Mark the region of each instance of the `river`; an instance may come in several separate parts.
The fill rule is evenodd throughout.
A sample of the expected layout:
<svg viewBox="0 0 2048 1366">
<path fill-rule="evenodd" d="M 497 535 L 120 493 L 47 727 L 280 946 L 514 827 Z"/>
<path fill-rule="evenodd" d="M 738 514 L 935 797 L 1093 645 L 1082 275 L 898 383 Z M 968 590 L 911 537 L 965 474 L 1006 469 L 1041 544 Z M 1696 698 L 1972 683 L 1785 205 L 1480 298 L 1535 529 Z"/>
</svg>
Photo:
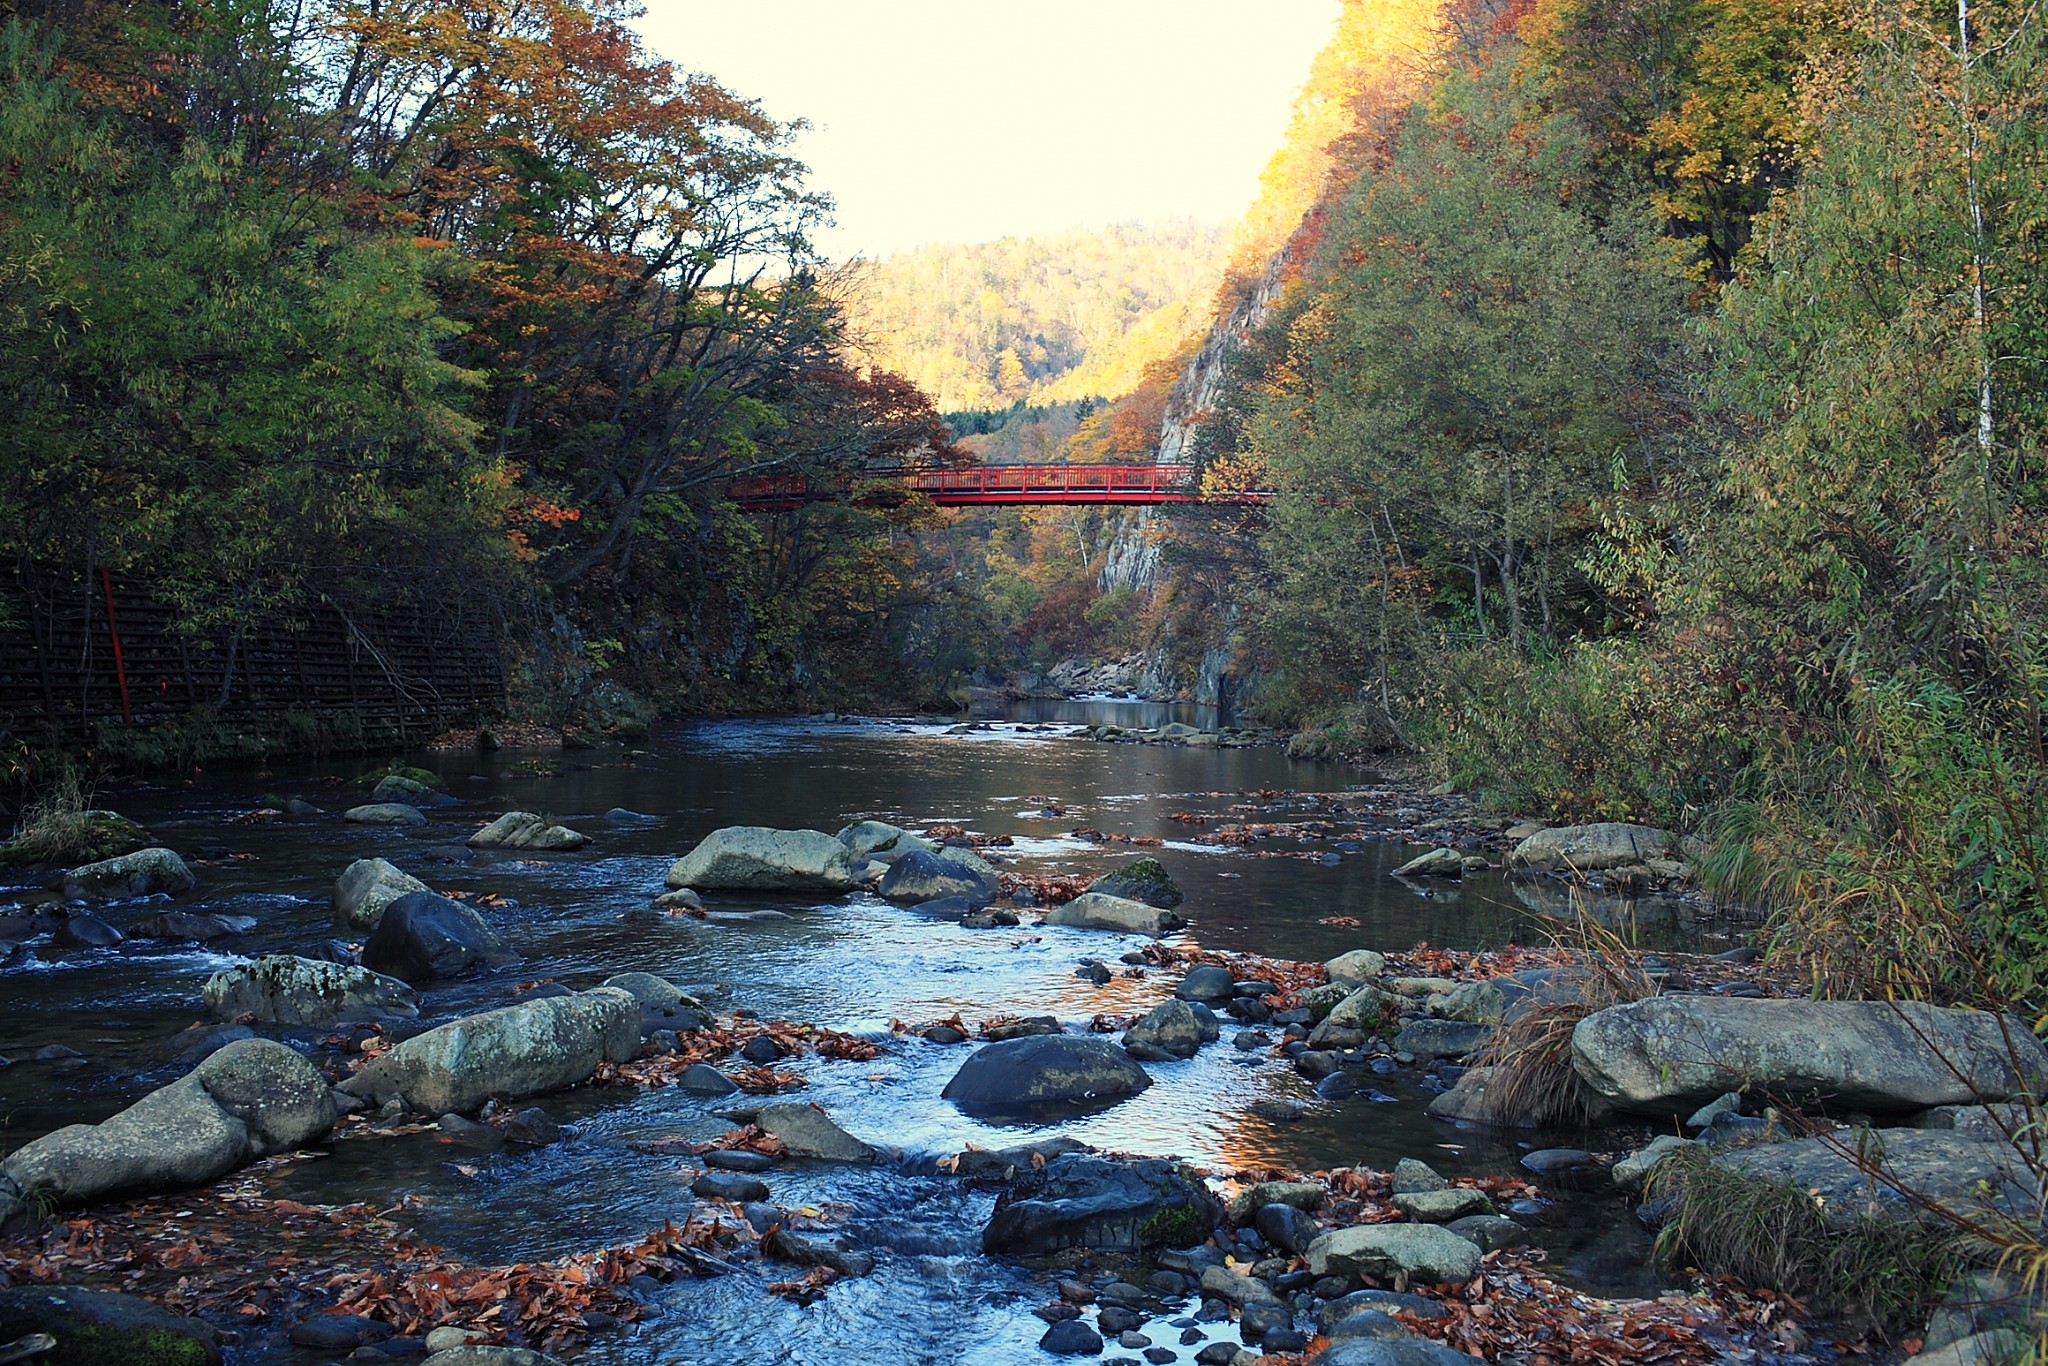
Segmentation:
<svg viewBox="0 0 2048 1366">
<path fill-rule="evenodd" d="M 268 794 L 305 798 L 333 813 L 364 799 L 366 764 L 350 761 L 202 775 L 99 794 L 174 848 L 207 857 L 186 908 L 254 916 L 259 924 L 225 951 L 135 942 L 107 950 L 41 948 L 0 979 L 0 1149 L 67 1123 L 98 1121 L 176 1073 L 152 1060 L 165 1038 L 203 1018 L 199 984 L 242 956 L 301 950 L 333 937 L 332 880 L 353 858 L 384 855 L 435 887 L 502 895 L 485 913 L 526 959 L 508 974 L 437 986 L 423 995 L 432 1019 L 504 1004 L 514 983 L 550 978 L 581 988 L 625 970 L 653 971 L 730 1008 L 881 1037 L 889 1022 L 1049 1012 L 1073 1027 L 1099 1012 L 1140 1012 L 1168 993 L 1159 975 L 1098 986 L 1074 975 L 1077 962 L 1134 947 L 1116 935 L 1056 927 L 968 930 L 857 894 L 832 903 L 708 898 L 712 912 L 784 912 L 770 918 L 627 917 L 661 887 L 667 865 L 710 829 L 735 823 L 834 830 L 863 818 L 1009 834 L 1020 871 L 1101 871 L 1138 851 L 1074 838 L 1076 828 L 1166 840 L 1157 853 L 1186 891 L 1189 943 L 1315 961 L 1351 948 L 1480 947 L 1542 942 L 1543 920 L 1498 873 L 1421 889 L 1388 876 L 1415 848 L 1372 838 L 1304 843 L 1297 859 L 1197 843 L 1175 812 L 1314 803 L 1373 780 L 1362 769 L 1291 761 L 1279 750 L 1090 743 L 1068 733 L 1082 721 L 1154 724 L 1167 714 L 1143 703 L 1022 703 L 1014 718 L 963 735 L 940 723 L 874 719 L 705 722 L 663 729 L 637 753 L 416 753 L 463 803 L 405 832 L 336 820 L 239 823 Z M 778 1203 L 850 1206 L 847 1234 L 880 1257 L 876 1275 L 835 1283 L 820 1303 L 803 1308 L 763 1294 L 760 1272 L 667 1286 L 659 1317 L 621 1333 L 597 1333 L 575 1356 L 585 1363 L 1044 1363 L 1033 1307 L 1051 1296 L 1038 1274 L 980 1256 L 977 1237 L 993 1197 L 961 1189 L 935 1162 L 967 1145 L 1008 1146 L 1045 1130 L 990 1127 L 962 1116 L 938 1094 L 969 1051 L 906 1037 L 873 1062 L 799 1060 L 805 1091 L 851 1131 L 903 1154 L 875 1169 L 790 1165 L 770 1175 Z M 688 1209 L 687 1170 L 634 1144 L 727 1129 L 706 1101 L 672 1090 L 591 1089 L 543 1099 L 579 1136 L 562 1146 L 457 1159 L 431 1135 L 334 1144 L 331 1156 L 282 1168 L 276 1192 L 316 1204 L 415 1197 L 414 1228 L 458 1257 L 502 1263 L 632 1240 Z M 1154 1064 L 1151 1090 L 1056 1130 L 1109 1150 L 1184 1157 L 1204 1166 L 1381 1167 L 1417 1155 L 1449 1174 L 1511 1171 L 1516 1143 L 1429 1120 L 1412 1078 L 1385 1077 L 1382 1098 L 1324 1102 L 1282 1061 L 1231 1047 L 1225 1038 L 1189 1061 Z M 1646 1242 L 1616 1197 L 1562 1197 L 1525 1217 L 1564 1279 L 1603 1293 L 1657 1289 Z M 489 813 L 536 810 L 595 837 L 572 854 L 472 854 L 461 842 Z M 1299 1123 L 1274 1124 L 1246 1108 L 1266 1096 L 1305 1103 Z M 243 1362 L 309 1359 L 256 1334 L 236 1356 Z M 1643 906 L 1662 939 L 1695 933 L 1669 906 Z M 53 1043 L 84 1058 L 40 1063 L 29 1055 Z M 1608 1149 L 1619 1137 L 1531 1136 Z M 161 908 L 136 904 L 108 913 L 117 925 Z M 648 814 L 644 824 L 606 821 L 613 807 Z"/>
</svg>

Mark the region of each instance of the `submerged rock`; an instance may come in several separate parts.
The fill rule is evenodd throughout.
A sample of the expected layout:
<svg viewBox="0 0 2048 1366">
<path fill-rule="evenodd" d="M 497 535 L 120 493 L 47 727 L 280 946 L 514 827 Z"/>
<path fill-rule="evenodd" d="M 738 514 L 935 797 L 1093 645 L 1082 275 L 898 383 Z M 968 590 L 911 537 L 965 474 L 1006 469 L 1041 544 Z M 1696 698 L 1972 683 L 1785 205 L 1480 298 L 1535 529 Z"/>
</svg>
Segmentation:
<svg viewBox="0 0 2048 1366">
<path fill-rule="evenodd" d="M 79 866 L 66 873 L 62 881 L 63 896 L 74 899 L 95 899 L 133 897 L 162 893 L 176 896 L 191 891 L 196 885 L 196 879 L 180 856 L 168 848 L 151 847 L 117 857 Z"/>
<path fill-rule="evenodd" d="M 565 827 L 548 823 L 543 817 L 529 812 L 513 811 L 504 814 L 470 836 L 468 843 L 471 848 L 500 848 L 551 851 L 580 849 L 589 842 L 589 837 Z"/>
<path fill-rule="evenodd" d="M 0 1289 L 0 1345 L 41 1332 L 56 1340 L 49 1357 L 31 1356 L 29 1360 L 111 1366 L 217 1366 L 221 1359 L 216 1331 L 202 1320 L 182 1316 L 137 1296 L 72 1286 L 23 1286 Z"/>
<path fill-rule="evenodd" d="M 216 973 L 205 983 L 202 993 L 210 1011 L 227 1022 L 248 1016 L 260 1022 L 287 1025 L 323 1026 L 346 1020 L 369 1020 L 417 1017 L 419 996 L 403 982 L 367 969 L 283 954 L 272 955 Z"/>
<path fill-rule="evenodd" d="M 968 1114 L 998 1122 L 1032 1122 L 1107 1107 L 1150 1086 L 1151 1078 L 1127 1052 L 1104 1039 L 1062 1035 L 1034 1035 L 986 1045 L 969 1057 L 941 1094 Z"/>
<path fill-rule="evenodd" d="M 424 883 L 382 858 L 366 858 L 351 862 L 337 880 L 334 891 L 334 903 L 337 921 L 346 927 L 359 930 L 374 930 L 388 905 L 404 896 L 430 890 Z"/>
<path fill-rule="evenodd" d="M 1161 1159 L 1116 1160 L 1082 1152 L 1053 1157 L 1041 1167 L 1024 1167 L 998 1199 L 983 1238 L 986 1252 L 1027 1255 L 1073 1248 L 1133 1252 L 1149 1246 L 1186 1247 L 1202 1241 L 1223 1215 L 1221 1206 L 1199 1181 L 1178 1165 Z"/>
<path fill-rule="evenodd" d="M 1089 892 L 1047 912 L 1045 919 L 1046 924 L 1136 933 L 1158 937 L 1182 928 L 1185 922 L 1175 912 L 1151 906 L 1141 902 L 1098 892 Z"/>
<path fill-rule="evenodd" d="M 690 853 L 672 865 L 666 877 L 667 887 L 706 890 L 844 892 L 857 883 L 849 848 L 832 836 L 813 830 L 780 830 L 766 827 L 734 826 L 712 831 Z"/>
<path fill-rule="evenodd" d="M 490 1098 L 519 1099 L 573 1086 L 588 1079 L 601 1061 L 624 1062 L 635 1056 L 640 1046 L 641 1005 L 626 991 L 604 988 L 537 1000 L 465 1017 L 413 1037 L 368 1063 L 338 1089 L 378 1105 L 400 1097 L 413 1109 L 433 1114 L 472 1112 Z"/>
<path fill-rule="evenodd" d="M 1572 1032 L 1572 1066 L 1590 1089 L 1623 1110 L 1661 1116 L 1682 1116 L 1730 1091 L 1761 1091 L 1794 1104 L 1824 1104 L 1876 1114 L 1898 1114 L 1939 1106 L 2005 1100 L 2048 1081 L 2048 1052 L 2024 1025 L 1987 1013 L 1894 1002 L 1791 1000 L 1668 996 L 1612 1007 L 1582 1019 Z"/>
<path fill-rule="evenodd" d="M 919 903 L 954 898 L 964 899 L 970 910 L 993 902 L 1000 893 L 998 874 L 994 867 L 968 850 L 945 848 L 934 854 L 912 850 L 891 863 L 876 892 L 890 901 Z"/>
<path fill-rule="evenodd" d="M 402 826 L 425 825 L 428 818 L 416 807 L 406 803 L 384 802 L 365 804 L 350 808 L 343 813 L 342 819 L 346 822 L 356 824 Z"/>
<path fill-rule="evenodd" d="M 756 1114 L 754 1123 L 781 1142 L 786 1153 L 792 1156 L 851 1163 L 872 1163 L 880 1156 L 873 1147 L 847 1133 L 820 1106 L 804 1103 L 781 1103 L 764 1106 Z"/>
</svg>

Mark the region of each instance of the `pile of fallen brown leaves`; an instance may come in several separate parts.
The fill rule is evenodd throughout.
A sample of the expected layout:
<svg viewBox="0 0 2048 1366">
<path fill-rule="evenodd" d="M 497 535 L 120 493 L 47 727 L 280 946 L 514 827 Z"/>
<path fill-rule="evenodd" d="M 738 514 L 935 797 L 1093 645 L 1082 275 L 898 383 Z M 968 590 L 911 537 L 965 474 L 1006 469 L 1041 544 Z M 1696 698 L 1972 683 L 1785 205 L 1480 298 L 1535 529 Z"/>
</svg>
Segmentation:
<svg viewBox="0 0 2048 1366">
<path fill-rule="evenodd" d="M 561 732 L 533 723 L 507 722 L 488 728 L 500 747 L 511 749 L 560 749 L 564 745 Z M 448 730 L 430 742 L 428 749 L 441 751 L 475 750 L 479 748 L 480 730 L 475 728 Z"/>
<path fill-rule="evenodd" d="M 1158 847 L 1164 844 L 1163 838 L 1151 836 L 1136 836 L 1115 832 L 1105 832 L 1087 826 L 1069 831 L 1070 837 L 1093 843 L 1106 843 L 1145 847 Z"/>
<path fill-rule="evenodd" d="M 924 838 L 941 843 L 952 840 L 966 839 L 976 848 L 1005 848 L 1014 846 L 1014 839 L 1008 835 L 995 835 L 969 830 L 961 826 L 952 824 L 940 824 L 929 827 L 921 833 Z"/>
<path fill-rule="evenodd" d="M 1271 981 L 1278 989 L 1277 995 L 1266 998 L 1275 1010 L 1286 1010 L 1299 1005 L 1301 993 L 1329 982 L 1328 973 L 1322 964 L 1270 958 L 1257 955 L 1227 953 L 1194 948 L 1166 946 L 1155 942 L 1144 947 L 1141 951 L 1146 960 L 1157 967 L 1190 967 L 1202 964 L 1221 966 L 1231 973 L 1235 981 Z"/>
<path fill-rule="evenodd" d="M 626 1063 L 600 1063 L 592 1079 L 597 1084 L 619 1084 L 655 1087 L 673 1085 L 690 1066 L 729 1058 L 754 1038 L 767 1037 L 786 1058 L 809 1052 L 825 1058 L 865 1061 L 882 1056 L 883 1046 L 872 1041 L 814 1025 L 728 1017 L 707 1028 L 681 1034 L 674 1054 L 643 1056 Z M 737 1068 L 729 1075 L 744 1090 L 764 1093 L 807 1084 L 800 1075 L 763 1066 Z"/>
<path fill-rule="evenodd" d="M 1064 904 L 1083 894 L 1094 877 L 1086 874 L 1066 874 L 1052 873 L 1035 875 L 1005 871 L 999 874 L 999 890 L 1004 897 L 1012 897 L 1020 890 L 1029 891 L 1041 904 L 1052 905 Z"/>
</svg>

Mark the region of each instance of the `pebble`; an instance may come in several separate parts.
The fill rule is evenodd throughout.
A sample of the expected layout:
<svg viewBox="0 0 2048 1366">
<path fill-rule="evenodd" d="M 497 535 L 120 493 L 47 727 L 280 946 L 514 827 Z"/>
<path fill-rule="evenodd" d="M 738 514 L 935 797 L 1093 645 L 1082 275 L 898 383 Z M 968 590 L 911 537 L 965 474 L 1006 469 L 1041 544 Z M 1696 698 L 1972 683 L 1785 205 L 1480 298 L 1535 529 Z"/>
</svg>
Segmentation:
<svg viewBox="0 0 2048 1366">
<path fill-rule="evenodd" d="M 925 1031 L 923 1036 L 927 1041 L 942 1045 L 956 1045 L 966 1041 L 967 1035 L 960 1030 L 948 1025 L 937 1025 Z"/>
</svg>

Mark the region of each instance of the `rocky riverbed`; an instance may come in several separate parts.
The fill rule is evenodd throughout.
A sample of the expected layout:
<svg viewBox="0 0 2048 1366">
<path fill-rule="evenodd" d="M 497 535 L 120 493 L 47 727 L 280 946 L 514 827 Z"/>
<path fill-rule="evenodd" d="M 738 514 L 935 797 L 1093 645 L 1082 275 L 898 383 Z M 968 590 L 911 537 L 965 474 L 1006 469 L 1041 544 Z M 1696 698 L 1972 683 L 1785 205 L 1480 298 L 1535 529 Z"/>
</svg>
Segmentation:
<svg viewBox="0 0 2048 1366">
<path fill-rule="evenodd" d="M 1873 1122 L 1922 1187 L 2023 1205 L 2031 1187 L 1996 1135 L 2042 1070 L 2038 1044 L 1986 1017 L 1805 1004 L 1701 929 L 1702 907 L 1676 896 L 1601 907 L 1668 915 L 1667 941 L 1624 966 L 1650 1005 L 1588 996 L 1618 970 L 1596 943 L 1550 943 L 1526 918 L 1580 874 L 1640 893 L 1688 885 L 1680 842 L 1636 827 L 1515 831 L 1441 796 L 1219 745 L 1092 746 L 1072 727 L 969 730 L 851 721 L 686 731 L 653 752 L 575 764 L 508 755 L 480 780 L 456 770 L 138 793 L 120 804 L 159 840 L 118 866 L 56 870 L 57 900 L 24 887 L 0 919 L 11 996 L 0 1091 L 26 1123 L 0 1145 L 0 1212 L 11 1213 L 0 1341 L 62 1329 L 51 1287 L 138 1293 L 195 1321 L 136 1320 L 138 1334 L 191 1334 L 195 1361 L 370 1360 L 460 1350 L 437 1364 L 536 1361 L 466 1343 L 594 1361 L 1045 1361 L 1049 1354 L 1151 1362 L 1677 1361 L 1837 1356 L 1860 1329 L 1802 1327 L 1798 1300 L 1653 1266 L 1640 1222 L 1682 1214 L 1652 1169 L 1666 1162 L 1829 1189 L 1833 1208 L 1911 1218 L 1856 1162 L 1869 1144 L 1821 1115 Z M 1518 1028 L 1581 1012 L 1548 1079 L 1595 1128 L 1514 1132 L 1527 1093 L 1503 1084 Z"/>
</svg>

